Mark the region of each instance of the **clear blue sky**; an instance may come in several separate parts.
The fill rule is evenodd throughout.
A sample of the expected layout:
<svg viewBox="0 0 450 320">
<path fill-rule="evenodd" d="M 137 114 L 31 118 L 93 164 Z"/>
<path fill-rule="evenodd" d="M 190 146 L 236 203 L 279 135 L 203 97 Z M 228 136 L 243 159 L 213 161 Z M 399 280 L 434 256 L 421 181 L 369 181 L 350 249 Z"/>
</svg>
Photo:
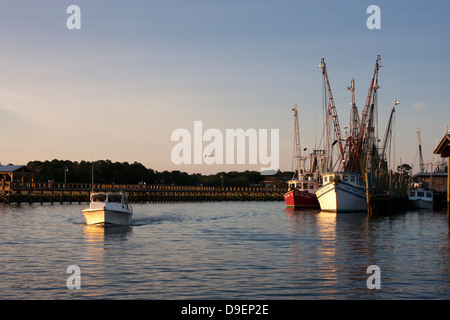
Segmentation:
<svg viewBox="0 0 450 320">
<path fill-rule="evenodd" d="M 2 0 L 0 4 L 0 133 L 2 137 L 0 163 L 23 164 L 31 160 L 67 159 L 72 161 L 106 159 L 114 161 L 137 161 L 158 171 L 167 170 L 207 173 L 236 170 L 256 170 L 261 166 L 173 165 L 170 156 L 175 143 L 170 140 L 171 133 L 179 127 L 193 131 L 193 120 L 202 120 L 204 129 L 215 128 L 224 131 L 228 128 L 280 129 L 280 169 L 292 170 L 293 142 L 293 121 L 291 107 L 299 105 L 302 146 L 312 148 L 322 123 L 322 77 L 318 64 L 325 58 L 341 125 L 348 125 L 350 92 L 346 89 L 353 77 L 356 82 L 356 102 L 362 111 L 377 54 L 381 55 L 379 103 L 379 129 L 382 137 L 394 98 L 400 100 L 395 119 L 395 161 L 413 164 L 417 171 L 417 128 L 420 127 L 425 161 L 433 159 L 432 151 L 443 136 L 450 119 L 450 21 L 450 1 L 264 1 L 203 0 L 119 1 L 86 0 L 70 1 L 18 1 Z M 367 6 L 377 4 L 381 10 L 381 30 L 369 30 L 366 26 Z M 81 8 L 81 30 L 68 30 L 66 8 L 73 3 Z"/>
</svg>

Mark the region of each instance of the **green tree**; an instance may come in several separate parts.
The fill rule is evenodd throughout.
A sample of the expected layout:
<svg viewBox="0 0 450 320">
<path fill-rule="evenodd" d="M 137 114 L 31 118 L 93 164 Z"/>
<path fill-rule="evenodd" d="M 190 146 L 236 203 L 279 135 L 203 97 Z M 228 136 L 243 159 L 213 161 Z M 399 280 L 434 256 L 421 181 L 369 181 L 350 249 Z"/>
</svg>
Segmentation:
<svg viewBox="0 0 450 320">
<path fill-rule="evenodd" d="M 397 167 L 397 174 L 399 175 L 403 174 L 406 179 L 409 179 L 412 169 L 412 167 L 408 164 L 402 164 Z"/>
</svg>

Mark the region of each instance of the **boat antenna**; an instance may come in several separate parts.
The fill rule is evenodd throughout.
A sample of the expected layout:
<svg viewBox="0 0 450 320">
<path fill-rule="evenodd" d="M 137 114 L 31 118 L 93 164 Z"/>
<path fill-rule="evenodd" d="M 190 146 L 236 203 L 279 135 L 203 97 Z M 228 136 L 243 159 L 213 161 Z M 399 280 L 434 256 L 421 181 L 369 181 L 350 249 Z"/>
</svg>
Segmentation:
<svg viewBox="0 0 450 320">
<path fill-rule="evenodd" d="M 92 162 L 92 193 L 94 193 L 94 162 Z"/>
</svg>

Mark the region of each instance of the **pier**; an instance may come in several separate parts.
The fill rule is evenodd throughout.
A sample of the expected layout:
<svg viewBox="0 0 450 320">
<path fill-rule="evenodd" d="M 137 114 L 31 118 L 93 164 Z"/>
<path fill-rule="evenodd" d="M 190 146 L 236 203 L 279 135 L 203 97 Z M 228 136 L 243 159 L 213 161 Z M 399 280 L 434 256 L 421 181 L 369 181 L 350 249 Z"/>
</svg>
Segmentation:
<svg viewBox="0 0 450 320">
<path fill-rule="evenodd" d="M 224 187 L 202 186 L 180 186 L 158 185 L 94 184 L 94 192 L 123 192 L 128 194 L 130 201 L 135 203 L 144 202 L 196 202 L 219 201 L 282 201 L 287 188 L 243 187 Z M 5 203 L 9 204 L 14 203 L 56 203 L 89 202 L 89 197 L 92 190 L 92 184 L 82 183 L 46 183 L 24 182 L 12 182 L 0 182 L 0 203 Z"/>
</svg>

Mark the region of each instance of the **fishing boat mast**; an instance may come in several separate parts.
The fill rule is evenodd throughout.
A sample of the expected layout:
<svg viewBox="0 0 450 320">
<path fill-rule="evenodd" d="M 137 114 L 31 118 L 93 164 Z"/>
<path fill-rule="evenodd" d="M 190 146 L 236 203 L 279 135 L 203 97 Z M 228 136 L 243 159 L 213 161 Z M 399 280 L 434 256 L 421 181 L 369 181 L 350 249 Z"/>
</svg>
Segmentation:
<svg viewBox="0 0 450 320">
<path fill-rule="evenodd" d="M 393 104 L 388 122 L 385 134 L 383 140 L 383 142 L 381 150 L 381 159 L 385 161 L 389 169 L 390 161 L 390 149 L 389 151 L 389 156 L 387 156 L 387 147 L 389 144 L 389 150 L 391 146 L 392 140 L 392 134 L 393 120 L 393 116 L 395 112 L 395 106 L 399 104 L 399 102 L 395 99 Z"/>
<path fill-rule="evenodd" d="M 298 114 L 297 103 L 293 109 L 294 113 L 294 119 L 295 135 L 296 155 L 297 170 L 297 174 L 298 180 L 301 180 L 301 167 L 300 140 L 299 128 L 298 119 Z"/>
<path fill-rule="evenodd" d="M 375 66 L 365 105 L 360 123 L 355 145 L 349 155 L 348 161 L 346 164 L 345 170 L 351 172 L 361 172 L 365 170 L 365 166 L 361 166 L 361 161 L 366 160 L 367 165 L 370 161 L 369 157 L 373 156 L 373 149 L 376 137 L 375 136 L 375 129 L 373 124 L 374 116 L 374 111 L 377 98 L 378 82 L 378 71 L 379 71 L 381 56 L 377 55 Z M 363 159 L 367 156 L 367 159 Z"/>
<path fill-rule="evenodd" d="M 348 143 L 349 150 L 350 152 L 351 145 L 353 145 L 354 140 L 357 136 L 357 134 L 359 127 L 359 120 L 360 122 L 358 111 L 355 100 L 355 83 L 353 78 L 352 78 L 350 87 L 347 87 L 348 90 L 351 91 L 351 110 L 350 117 L 349 134 L 349 138 L 351 139 L 348 139 L 350 143 Z"/>
<path fill-rule="evenodd" d="M 420 128 L 418 128 L 417 134 L 418 134 L 419 152 L 419 164 L 420 172 L 423 173 L 424 171 L 424 165 L 422 153 L 421 138 L 420 132 Z"/>
<path fill-rule="evenodd" d="M 333 144 L 337 143 L 339 148 L 340 156 L 343 164 L 345 160 L 344 155 L 344 149 L 342 144 L 341 133 L 337 112 L 334 101 L 327 73 L 326 65 L 323 57 L 321 60 L 321 64 L 319 64 L 319 68 L 321 68 L 328 95 L 329 104 L 327 110 L 327 119 L 330 114 L 333 122 L 336 138 L 336 142 L 333 142 Z M 331 151 L 329 150 L 327 151 L 330 152 L 331 157 Z M 328 121 L 327 124 L 328 127 Z"/>
</svg>

